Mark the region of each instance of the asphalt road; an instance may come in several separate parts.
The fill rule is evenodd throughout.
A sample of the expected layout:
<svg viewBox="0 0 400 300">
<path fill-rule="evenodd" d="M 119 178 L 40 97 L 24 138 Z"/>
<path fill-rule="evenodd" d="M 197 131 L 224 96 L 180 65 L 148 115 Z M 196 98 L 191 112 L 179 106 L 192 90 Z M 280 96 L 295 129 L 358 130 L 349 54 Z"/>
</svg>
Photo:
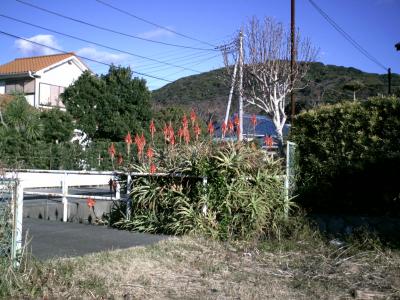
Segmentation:
<svg viewBox="0 0 400 300">
<path fill-rule="evenodd" d="M 49 221 L 38 219 L 26 218 L 23 220 L 24 238 L 28 233 L 28 250 L 32 251 L 33 256 L 41 260 L 58 257 L 67 257 L 80 256 L 85 254 L 104 251 L 108 250 L 130 248 L 129 247 L 150 245 L 167 238 L 167 236 L 155 235 L 125 231 L 108 228 L 104 226 L 88 225 L 76 223 L 65 223 L 57 221 Z"/>
</svg>

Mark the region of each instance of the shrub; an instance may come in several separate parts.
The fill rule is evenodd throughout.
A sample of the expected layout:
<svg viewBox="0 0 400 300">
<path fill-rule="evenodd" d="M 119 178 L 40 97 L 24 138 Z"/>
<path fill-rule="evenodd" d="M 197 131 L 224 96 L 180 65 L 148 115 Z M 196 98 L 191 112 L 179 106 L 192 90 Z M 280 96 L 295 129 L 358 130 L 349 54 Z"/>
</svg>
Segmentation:
<svg viewBox="0 0 400 300">
<path fill-rule="evenodd" d="M 192 145 L 169 148 L 156 154 L 155 158 L 159 171 L 175 174 L 183 174 L 189 177 L 140 177 L 134 181 L 132 191 L 132 214 L 130 220 L 121 219 L 121 210 L 126 208 L 118 206 L 111 214 L 110 221 L 117 227 L 132 230 L 171 234 L 182 234 L 194 232 L 220 239 L 228 239 L 232 238 L 249 239 L 255 238 L 262 234 L 279 234 L 279 225 L 285 218 L 285 206 L 281 162 L 268 159 L 263 151 L 250 145 L 228 143 L 224 144 L 198 143 Z M 136 170 L 147 172 L 147 165 L 145 168 L 136 166 Z M 207 185 L 203 184 L 202 178 L 207 178 Z"/>
<path fill-rule="evenodd" d="M 400 203 L 396 200 L 399 194 L 398 181 L 398 172 L 400 165 L 400 101 L 396 98 L 374 98 L 364 102 L 347 102 L 322 107 L 300 114 L 297 118 L 290 138 L 298 144 L 299 156 L 299 173 L 298 184 L 300 197 L 299 201 L 310 210 L 321 212 L 370 213 L 390 213 L 398 214 L 400 210 Z"/>
</svg>

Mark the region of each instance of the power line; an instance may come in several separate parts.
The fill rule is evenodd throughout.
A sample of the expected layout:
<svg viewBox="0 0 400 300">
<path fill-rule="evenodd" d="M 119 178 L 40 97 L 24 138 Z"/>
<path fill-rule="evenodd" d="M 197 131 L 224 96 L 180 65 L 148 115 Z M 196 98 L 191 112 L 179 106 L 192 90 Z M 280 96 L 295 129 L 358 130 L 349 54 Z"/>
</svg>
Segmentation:
<svg viewBox="0 0 400 300">
<path fill-rule="evenodd" d="M 95 0 L 99 3 L 103 5 L 113 9 L 131 17 L 139 20 L 154 26 L 170 32 L 185 38 L 192 40 L 214 47 L 216 47 L 216 46 L 208 42 L 200 40 L 196 38 L 183 34 L 164 26 L 155 23 L 133 14 L 129 12 L 114 6 L 110 4 L 100 0 Z"/>
<path fill-rule="evenodd" d="M 40 43 L 15 35 L 2 31 L 0 31 L 0 35 L 1 34 L 17 39 L 23 40 L 30 43 L 56 51 L 61 53 L 68 54 L 72 52 L 65 51 Z M 171 82 L 173 81 L 159 77 L 135 71 L 132 70 L 132 73 L 151 78 L 168 82 L 172 83 Z M 105 65 L 110 67 L 114 65 L 97 60 L 79 55 L 73 54 L 77 57 L 90 61 L 104 65 Z"/>
<path fill-rule="evenodd" d="M 8 16 L 1 14 L 0 13 L 0 17 L 6 18 L 11 20 L 25 24 L 31 26 L 45 30 L 77 40 L 87 43 L 95 45 L 122 53 L 148 60 L 161 64 L 179 68 L 190 71 L 198 73 L 202 73 L 201 72 L 196 70 L 184 67 L 170 63 L 151 58 L 140 55 L 127 51 L 112 47 L 99 43 L 87 40 L 79 37 L 64 33 L 48 28 L 28 22 Z"/>
<path fill-rule="evenodd" d="M 199 55 L 195 57 L 185 58 L 180 59 L 180 66 L 189 66 L 193 63 L 197 62 L 199 60 L 194 60 L 194 59 L 210 57 L 214 57 L 215 55 L 208 53 L 206 54 L 208 55 Z M 153 63 L 154 64 L 145 65 L 141 65 L 140 67 L 141 71 L 146 70 L 147 73 L 149 70 L 167 69 L 169 69 L 164 66 L 156 65 Z M 203 73 L 199 71 L 198 71 L 198 73 Z"/>
<path fill-rule="evenodd" d="M 341 35 L 348 41 L 359 51 L 365 56 L 380 67 L 387 71 L 387 67 L 386 67 L 380 62 L 364 48 L 358 43 L 346 32 L 325 12 L 312 0 L 308 0 L 313 7 L 319 12 L 321 16 L 327 20 Z"/>
<path fill-rule="evenodd" d="M 135 39 L 141 40 L 153 43 L 161 44 L 169 46 L 182 48 L 198 50 L 203 51 L 218 51 L 217 49 L 203 48 L 194 47 L 188 46 L 169 43 L 153 40 L 122 32 L 112 29 L 108 28 L 98 25 L 87 22 L 82 20 L 70 17 L 47 9 L 21 0 L 14 0 L 16 1 L 27 6 L 33 7 L 34 8 L 57 16 L 66 19 L 76 22 L 98 29 L 116 34 L 123 36 L 129 37 Z"/>
<path fill-rule="evenodd" d="M 202 63 L 210 60 L 215 58 L 219 56 L 220 55 L 216 55 L 211 57 L 210 57 L 199 61 L 193 64 L 192 63 L 192 67 L 194 65 L 198 65 Z M 181 71 L 183 70 L 179 71 L 165 75 L 167 77 L 169 77 L 177 74 L 183 72 Z"/>
</svg>

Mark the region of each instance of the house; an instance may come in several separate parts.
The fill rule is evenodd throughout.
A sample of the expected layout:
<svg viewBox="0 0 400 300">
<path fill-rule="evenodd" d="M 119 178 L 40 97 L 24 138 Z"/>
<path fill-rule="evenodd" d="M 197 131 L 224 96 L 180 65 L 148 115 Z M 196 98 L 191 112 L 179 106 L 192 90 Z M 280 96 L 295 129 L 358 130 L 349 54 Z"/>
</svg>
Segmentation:
<svg viewBox="0 0 400 300">
<path fill-rule="evenodd" d="M 0 94 L 12 94 L 16 92 L 20 92 L 24 93 L 27 100 L 31 105 L 37 108 L 43 108 L 64 107 L 60 99 L 60 94 L 80 76 L 85 71 L 90 69 L 77 57 L 72 53 L 63 53 L 63 54 L 18 58 L 10 62 L 0 66 Z"/>
</svg>

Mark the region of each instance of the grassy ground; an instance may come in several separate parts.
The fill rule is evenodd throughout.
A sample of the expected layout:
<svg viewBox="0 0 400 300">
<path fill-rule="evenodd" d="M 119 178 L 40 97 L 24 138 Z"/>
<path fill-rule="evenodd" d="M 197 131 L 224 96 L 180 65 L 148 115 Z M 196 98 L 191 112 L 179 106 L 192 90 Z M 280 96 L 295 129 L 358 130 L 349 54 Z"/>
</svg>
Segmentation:
<svg viewBox="0 0 400 300">
<path fill-rule="evenodd" d="M 282 241 L 266 241 L 257 245 L 217 242 L 195 237 L 172 238 L 153 246 L 99 253 L 76 258 L 54 260 L 42 263 L 29 261 L 26 265 L 21 265 L 22 273 L 16 273 L 9 269 L 0 276 L 0 296 L 5 297 L 91 298 L 144 299 L 343 299 L 400 299 L 400 251 L 385 249 L 367 239 L 340 246 L 331 245 L 316 237 L 304 239 L 299 238 Z"/>
</svg>

